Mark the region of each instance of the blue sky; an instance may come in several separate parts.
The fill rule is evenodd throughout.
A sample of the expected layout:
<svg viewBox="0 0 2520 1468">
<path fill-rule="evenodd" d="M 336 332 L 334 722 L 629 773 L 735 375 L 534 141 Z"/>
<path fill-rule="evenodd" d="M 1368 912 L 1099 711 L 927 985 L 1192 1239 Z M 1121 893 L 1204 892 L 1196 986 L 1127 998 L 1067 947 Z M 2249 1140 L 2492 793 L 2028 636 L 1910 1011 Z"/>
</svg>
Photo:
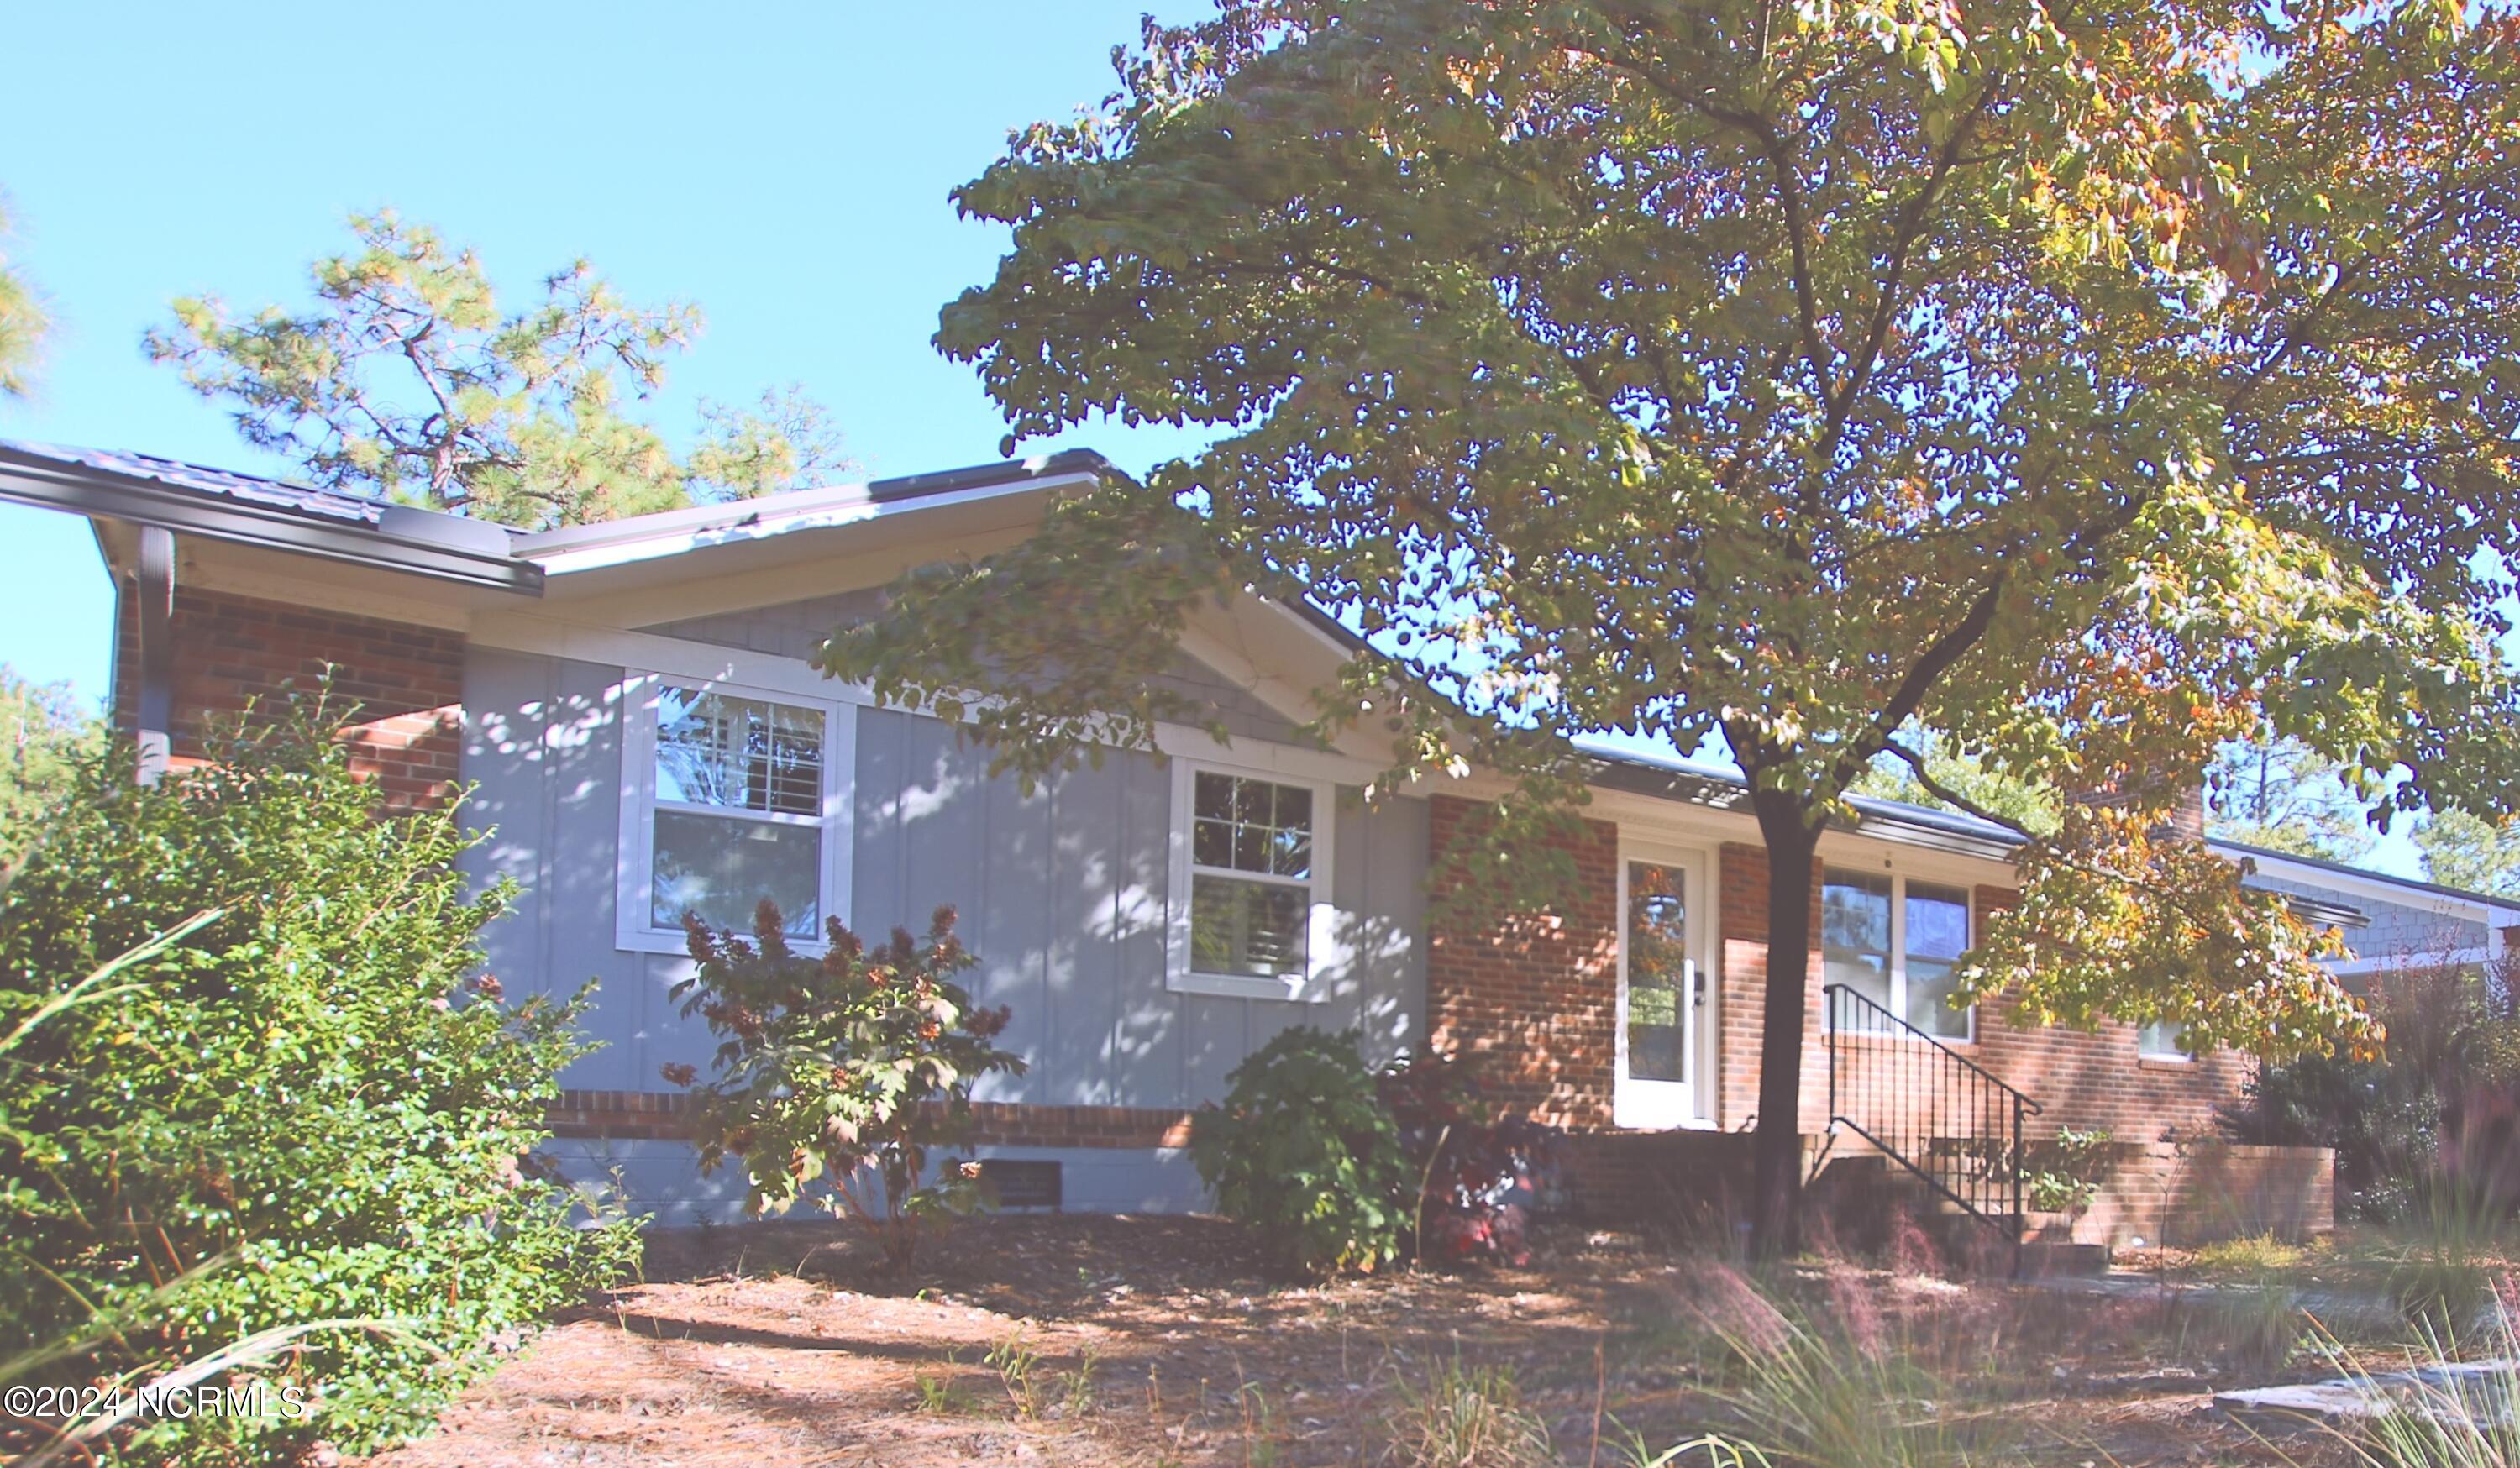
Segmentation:
<svg viewBox="0 0 2520 1468">
<path fill-rule="evenodd" d="M 129 449 L 267 473 L 286 467 L 246 448 L 222 413 L 142 355 L 140 337 L 178 294 L 215 292 L 240 309 L 305 303 L 307 264 L 347 245 L 346 214 L 389 205 L 478 250 L 510 300 L 521 300 L 542 275 L 584 254 L 637 302 L 697 301 L 710 324 L 695 349 L 676 362 L 658 413 L 670 431 L 688 427 L 694 398 L 744 399 L 793 380 L 831 407 L 865 473 L 903 474 L 995 458 L 1003 425 L 968 369 L 943 361 L 929 345 L 939 305 L 991 273 L 1003 232 L 957 218 L 946 196 L 997 157 L 1010 128 L 1092 105 L 1110 90 L 1109 48 L 1136 36 L 1142 11 L 1180 21 L 1207 12 L 1202 0 L 967 0 L 960 5 L 760 5 L 712 11 L 646 4 L 436 5 L 424 18 L 391 6 L 256 4 L 249 12 L 202 6 L 28 6 L 11 19 L 11 86 L 0 100 L 0 183 L 18 226 L 8 250 L 48 296 L 56 325 L 32 402 L 0 401 L 0 437 Z M 83 520 L 0 505 L 0 662 L 100 697 L 110 661 L 111 594 Z M 1188 433 L 1100 425 L 1024 446 L 1024 453 L 1086 443 L 1135 470 L 1194 446 Z M 2415 856 L 2402 832 L 2384 840 L 2371 865 L 2412 874 Z"/>
<path fill-rule="evenodd" d="M 11 18 L 11 85 L 0 99 L 0 181 L 18 224 L 8 250 L 48 296 L 56 324 L 33 402 L 0 402 L 0 437 L 137 450 L 268 473 L 284 467 L 246 449 L 221 412 L 143 356 L 138 339 L 175 295 L 210 290 L 240 308 L 305 304 L 307 264 L 347 245 L 346 213 L 388 204 L 478 249 L 510 299 L 521 302 L 542 275 L 583 253 L 636 301 L 695 300 L 709 330 L 672 369 L 661 420 L 680 432 L 696 395 L 740 400 L 794 380 L 830 406 L 866 473 L 906 473 L 994 459 L 1003 427 L 970 373 L 929 346 L 939 305 L 991 272 L 1003 232 L 957 218 L 946 196 L 996 157 L 1011 127 L 1070 113 L 1110 91 L 1109 48 L 1136 35 L 1145 0 L 973 0 L 963 5 L 688 7 L 570 4 L 431 6 L 425 20 L 394 6 L 35 6 Z M 111 595 L 82 520 L 0 506 L 0 661 L 100 696 L 110 656 Z M 1101 426 L 1039 447 L 1088 443 L 1134 469 L 1189 447 L 1185 434 Z M 1152 6 L 1167 20 L 1205 12 L 1195 3 Z"/>
</svg>

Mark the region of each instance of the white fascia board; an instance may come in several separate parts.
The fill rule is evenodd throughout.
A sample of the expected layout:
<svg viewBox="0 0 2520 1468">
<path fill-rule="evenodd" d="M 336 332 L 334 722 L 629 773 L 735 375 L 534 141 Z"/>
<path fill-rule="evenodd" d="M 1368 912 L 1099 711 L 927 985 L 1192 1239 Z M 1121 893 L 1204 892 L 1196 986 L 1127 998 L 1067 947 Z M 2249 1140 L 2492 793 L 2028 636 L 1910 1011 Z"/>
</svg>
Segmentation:
<svg viewBox="0 0 2520 1468">
<path fill-rule="evenodd" d="M 1001 483 L 889 500 L 872 500 L 862 485 L 804 490 L 723 506 L 702 507 L 524 536 L 516 543 L 516 556 L 538 563 L 553 577 L 662 559 L 698 550 L 768 541 L 805 531 L 855 526 L 957 505 L 1091 487 L 1101 481 L 1093 473 L 1073 473 L 1012 478 Z"/>
</svg>

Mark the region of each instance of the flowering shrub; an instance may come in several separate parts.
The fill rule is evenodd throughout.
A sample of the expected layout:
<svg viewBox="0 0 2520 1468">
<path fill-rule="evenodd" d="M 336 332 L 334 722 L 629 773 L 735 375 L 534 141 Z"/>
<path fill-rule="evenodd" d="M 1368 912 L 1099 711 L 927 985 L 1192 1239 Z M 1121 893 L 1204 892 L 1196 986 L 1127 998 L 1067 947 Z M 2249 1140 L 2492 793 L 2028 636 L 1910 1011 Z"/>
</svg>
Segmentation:
<svg viewBox="0 0 2520 1468">
<path fill-rule="evenodd" d="M 1359 1055 L 1355 1035 L 1298 1028 L 1283 1032 L 1233 1073 L 1224 1107 L 1202 1110 L 1194 1121 L 1191 1151 L 1222 1213 L 1253 1225 L 1283 1265 L 1312 1275 L 1370 1270 L 1411 1252 L 1431 1260 L 1528 1262 L 1528 1223 L 1558 1193 L 1563 1133 L 1502 1113 L 1486 1100 L 1465 1065 L 1443 1056 L 1403 1060 L 1376 1076 Z"/>
<path fill-rule="evenodd" d="M 0 1380 L 38 1386 L 145 1385 L 195 1364 L 212 1389 L 295 1395 L 296 1412 L 0 1424 L 0 1458 L 68 1429 L 85 1434 L 70 1460 L 290 1462 L 320 1441 L 363 1452 L 426 1425 L 445 1399 L 547 1312 L 619 1276 L 638 1249 L 627 1226 L 572 1227 L 570 1194 L 533 1162 L 560 1067 L 586 1050 L 571 1002 L 508 998 L 479 969 L 476 934 L 509 905 L 508 887 L 469 895 L 454 864 L 469 841 L 446 809 L 386 820 L 326 733 L 342 711 L 315 707 L 220 745 L 213 763 L 137 787 L 128 746 L 90 759 L 0 900 Z"/>
<path fill-rule="evenodd" d="M 1306 1026 L 1283 1031 L 1231 1073 L 1224 1105 L 1202 1109 L 1194 1118 L 1189 1151 L 1222 1213 L 1253 1227 L 1270 1255 L 1284 1268 L 1319 1278 L 1349 1270 L 1372 1271 L 1401 1254 L 1416 1181 L 1389 1111 L 1358 1051 L 1355 1032 L 1333 1035 Z"/>
<path fill-rule="evenodd" d="M 1453 1056 L 1436 1054 L 1407 1058 L 1386 1069 L 1377 1085 L 1383 1104 L 1391 1111 L 1414 1173 L 1412 1234 L 1414 1246 L 1422 1259 L 1455 1262 L 1494 1260 L 1519 1266 L 1529 1260 L 1528 1228 L 1535 1214 L 1557 1204 L 1562 1191 L 1564 1131 L 1503 1113 L 1487 1100 L 1468 1065 Z"/>
<path fill-rule="evenodd" d="M 836 918 L 827 924 L 828 949 L 819 958 L 793 953 L 775 904 L 760 904 L 752 941 L 686 917 L 696 974 L 672 991 L 722 1039 L 708 1083 L 687 1064 L 663 1067 L 666 1080 L 695 1089 L 702 1167 L 712 1171 L 737 1154 L 749 1174 L 749 1208 L 780 1210 L 807 1195 L 869 1225 L 896 1271 L 912 1268 L 922 1232 L 936 1221 L 969 1212 L 978 1202 L 975 1167 L 953 1161 L 931 1178 L 929 1154 L 967 1144 L 972 1086 L 989 1073 L 1021 1074 L 1026 1062 L 992 1043 L 1009 1021 L 1008 1008 L 981 1009 L 952 977 L 975 962 L 954 934 L 955 910 L 939 907 L 923 939 L 897 928 L 888 945 L 871 952 Z"/>
</svg>

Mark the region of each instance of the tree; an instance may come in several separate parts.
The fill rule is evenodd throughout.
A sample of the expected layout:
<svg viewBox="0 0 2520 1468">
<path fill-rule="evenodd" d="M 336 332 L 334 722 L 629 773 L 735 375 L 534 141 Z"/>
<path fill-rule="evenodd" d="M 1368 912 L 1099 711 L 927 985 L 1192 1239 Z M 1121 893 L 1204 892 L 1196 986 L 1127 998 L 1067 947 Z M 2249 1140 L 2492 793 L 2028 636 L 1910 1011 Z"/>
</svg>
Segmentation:
<svg viewBox="0 0 2520 1468">
<path fill-rule="evenodd" d="M 398 499 L 529 528 L 589 522 L 811 483 L 847 467 L 826 412 L 793 386 L 765 393 L 756 409 L 702 403 L 700 433 L 689 452 L 678 456 L 658 427 L 627 411 L 662 386 L 665 357 L 688 347 L 702 326 L 698 308 L 677 302 L 652 309 L 630 305 L 582 258 L 544 279 L 541 298 L 522 312 L 503 312 L 477 255 L 448 248 L 435 231 L 384 212 L 351 218 L 358 250 L 319 261 L 312 270 L 317 308 L 299 316 L 272 306 L 239 322 L 215 296 L 177 299 L 172 323 L 146 334 L 152 358 L 176 365 L 201 395 L 232 404 L 232 418 L 248 443 L 292 457 L 317 484 Z"/>
<path fill-rule="evenodd" d="M 1950 751 L 1948 739 L 1921 729 L 1902 732 L 1902 744 L 1921 758 L 1921 766 L 1895 755 L 1879 755 L 1848 784 L 1848 793 L 1941 808 L 1998 814 L 2017 829 L 2054 829 L 2061 819 L 2062 798 L 2051 789 L 2034 786 L 1990 771 L 1981 760 Z M 1948 791 L 1961 803 L 1957 805 L 1935 794 L 1936 789 Z"/>
<path fill-rule="evenodd" d="M 11 267 L 6 251 L 0 251 L 0 398 L 23 398 L 31 385 L 30 374 L 48 327 L 48 318 L 36 290 L 22 273 Z M 11 233 L 11 220 L 5 207 L 0 207 L 0 244 L 5 244 Z"/>
<path fill-rule="evenodd" d="M 2300 855 L 2351 862 L 2368 853 L 2375 841 L 2366 813 L 2366 797 L 2349 787 L 2337 762 L 2323 757 L 2299 740 L 2291 738 L 2229 743 L 2219 752 L 2207 775 L 2208 831 L 2220 838 Z"/>
<path fill-rule="evenodd" d="M 49 816 L 68 797 L 79 767 L 98 753 L 103 743 L 102 722 L 94 713 L 80 709 L 67 683 L 41 685 L 25 680 L 6 663 L 0 663 L 0 875 L 14 867 L 39 838 Z"/>
<path fill-rule="evenodd" d="M 1190 607 L 1239 587 L 1329 607 L 1364 634 L 1320 729 L 1388 731 L 1398 776 L 1484 762 L 1517 783 L 1447 862 L 1447 883 L 1524 883 L 1539 833 L 1579 798 L 1556 733 L 1628 729 L 1687 750 L 1719 736 L 1746 778 L 1771 874 L 1754 1204 L 1766 1247 L 1792 1235 L 1814 853 L 1855 778 L 1886 753 L 1964 810 L 1899 732 L 1915 722 L 1993 773 L 2082 797 L 2020 849 L 2020 903 L 1988 925 L 1961 980 L 2045 1022 L 2177 1018 L 2193 1040 L 2279 1053 L 2369 1042 L 2373 1024 L 2314 960 L 2330 943 L 2168 820 L 2223 742 L 2267 729 L 2361 774 L 2411 770 L 2390 799 L 2511 807 L 2513 689 L 2489 640 L 2506 624 L 2485 552 L 2511 549 L 2520 410 L 2520 217 L 2513 17 L 2437 0 L 2376 8 L 2137 1 L 2097 14 L 2008 0 L 1974 7 L 1660 0 L 1462 6 L 1447 0 L 1231 0 L 1206 23 L 1148 27 L 1101 112 L 1027 128 L 957 202 L 1013 232 L 995 278 L 945 307 L 938 343 L 976 369 L 1018 441 L 1104 415 L 1212 427 L 1208 449 L 1061 507 L 1023 548 L 912 578 L 885 618 L 836 639 L 824 664 L 911 706 L 966 707 L 996 667 L 1033 669 L 971 726 L 1021 773 L 1056 768 L 1092 730 L 1134 738 L 1175 707 L 1151 685 Z"/>
<path fill-rule="evenodd" d="M 2422 857 L 2427 878 L 2450 886 L 2498 897 L 2520 896 L 2520 828 L 2452 808 L 2431 813 L 2411 836 Z"/>
</svg>

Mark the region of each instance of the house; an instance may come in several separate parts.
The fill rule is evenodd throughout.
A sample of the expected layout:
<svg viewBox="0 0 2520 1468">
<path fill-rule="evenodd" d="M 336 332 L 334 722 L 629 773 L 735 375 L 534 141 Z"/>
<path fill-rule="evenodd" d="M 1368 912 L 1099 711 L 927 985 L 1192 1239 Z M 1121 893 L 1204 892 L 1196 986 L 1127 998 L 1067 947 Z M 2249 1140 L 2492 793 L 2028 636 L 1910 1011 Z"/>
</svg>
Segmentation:
<svg viewBox="0 0 2520 1468">
<path fill-rule="evenodd" d="M 113 714 L 154 766 L 198 757 L 203 719 L 324 670 L 364 708 L 342 736 L 393 803 L 432 802 L 470 785 L 465 820 L 492 832 L 469 857 L 473 875 L 517 881 L 521 906 L 487 934 L 489 961 L 511 995 L 602 983 L 590 1024 L 606 1047 L 574 1066 L 556 1123 L 567 1166 L 615 1173 L 666 1223 L 734 1216 L 741 1178 L 698 1175 L 663 1065 L 707 1062 L 711 1042 L 667 995 L 688 970 L 680 912 L 740 925 L 767 894 L 805 940 L 831 915 L 876 933 L 956 905 L 982 1001 L 1012 1006 L 1010 1044 L 1032 1067 L 982 1091 L 980 1146 L 1010 1198 L 1077 1210 L 1192 1209 L 1202 1191 L 1182 1150 L 1189 1116 L 1245 1056 L 1289 1025 L 1358 1029 L 1376 1057 L 1428 1046 L 1478 1053 L 1502 1098 L 1581 1133 L 1580 1188 L 1599 1206 L 1666 1209 L 1711 1189 L 1756 1104 L 1767 867 L 1738 780 L 1723 770 L 1592 745 L 1594 798 L 1574 852 L 1585 892 L 1571 910 L 1466 934 L 1430 929 L 1423 887 L 1430 856 L 1489 788 L 1480 776 L 1366 804 L 1376 748 L 1313 745 L 1295 733 L 1350 636 L 1319 611 L 1247 596 L 1196 618 L 1170 678 L 1219 714 L 1230 742 L 1185 727 L 1026 794 L 939 721 L 885 708 L 808 667 L 816 643 L 909 567 L 1014 545 L 1058 495 L 1093 483 L 1102 461 L 1073 453 L 532 533 L 138 455 L 0 444 L 0 497 L 87 515 L 119 594 Z M 2191 1155 L 2248 1075 L 2237 1054 L 2184 1055 L 2168 1032 L 2049 1030 L 1941 1002 L 1952 961 L 2011 888 L 2010 833 L 1954 814 L 1874 801 L 1823 843 L 1812 1029 L 1801 1121 L 1817 1154 L 1878 1142 L 1927 1174 L 1984 1133 L 2106 1129 L 2152 1193 L 2103 1229 L 2116 1239 L 2160 1232 L 2211 1196 L 2231 1226 L 2323 1226 L 2326 1154 L 2225 1147 L 2201 1173 Z M 2274 853 L 2225 847 L 2261 883 L 2345 930 L 2347 973 L 2498 961 L 2520 908 L 2495 899 Z"/>
</svg>

